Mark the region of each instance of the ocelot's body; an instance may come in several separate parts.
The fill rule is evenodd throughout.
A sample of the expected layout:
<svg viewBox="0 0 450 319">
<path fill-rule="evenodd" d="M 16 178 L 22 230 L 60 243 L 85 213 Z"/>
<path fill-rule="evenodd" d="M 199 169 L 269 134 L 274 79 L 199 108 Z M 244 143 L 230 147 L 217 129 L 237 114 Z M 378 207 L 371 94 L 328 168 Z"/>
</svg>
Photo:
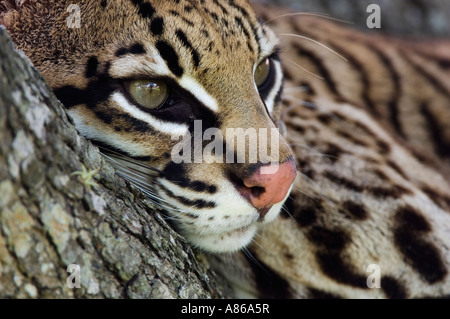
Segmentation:
<svg viewBox="0 0 450 319">
<path fill-rule="evenodd" d="M 24 50 L 68 109 L 79 131 L 99 146 L 121 174 L 146 192 L 168 210 L 176 229 L 198 248 L 216 254 L 210 256 L 211 262 L 235 285 L 237 296 L 312 298 L 341 297 L 345 298 L 376 297 L 400 298 L 450 296 L 450 41 L 415 42 L 360 33 L 319 17 L 304 15 L 287 15 L 277 8 L 258 7 L 259 21 L 247 1 L 139 1 L 118 1 L 80 1 L 81 29 L 69 28 L 66 23 L 68 1 L 28 1 L 21 6 L 12 1 L 2 1 L 0 22 L 5 25 L 20 49 Z M 170 136 L 194 133 L 195 120 L 202 120 L 203 134 L 207 128 L 280 129 L 278 159 L 269 152 L 258 156 L 256 164 L 250 162 L 247 154 L 243 163 L 222 163 L 218 160 L 199 163 L 174 163 L 172 150 L 176 143 Z M 294 158 L 299 173 L 291 189 L 293 163 Z M 278 168 L 269 178 L 264 177 L 262 168 Z M 249 256 L 236 251 L 248 245 Z M 225 136 L 222 144 L 230 146 Z"/>
</svg>

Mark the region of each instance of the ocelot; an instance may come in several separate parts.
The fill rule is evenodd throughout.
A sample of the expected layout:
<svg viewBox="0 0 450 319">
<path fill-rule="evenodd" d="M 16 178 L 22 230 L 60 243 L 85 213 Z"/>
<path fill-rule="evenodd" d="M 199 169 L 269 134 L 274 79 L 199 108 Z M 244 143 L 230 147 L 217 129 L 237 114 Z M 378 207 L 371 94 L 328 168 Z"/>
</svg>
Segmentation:
<svg viewBox="0 0 450 319">
<path fill-rule="evenodd" d="M 97 146 L 121 176 L 133 183 L 166 210 L 175 229 L 195 247 L 207 253 L 212 265 L 232 283 L 238 297 L 319 298 L 409 298 L 450 296 L 450 40 L 416 41 L 363 33 L 316 15 L 290 14 L 280 8 L 251 4 L 245 0 L 79 0 L 73 13 L 67 10 L 72 0 L 2 0 L 0 4 L 0 23 L 5 26 L 20 50 L 24 51 L 65 106 L 79 132 Z"/>
</svg>

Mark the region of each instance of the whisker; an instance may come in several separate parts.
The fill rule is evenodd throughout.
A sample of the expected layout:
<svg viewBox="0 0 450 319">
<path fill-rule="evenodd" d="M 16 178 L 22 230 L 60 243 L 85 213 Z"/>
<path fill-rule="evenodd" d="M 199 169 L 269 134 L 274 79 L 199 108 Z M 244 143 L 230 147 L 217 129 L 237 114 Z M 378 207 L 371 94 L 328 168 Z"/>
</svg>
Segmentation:
<svg viewBox="0 0 450 319">
<path fill-rule="evenodd" d="M 153 167 L 147 165 L 141 162 L 125 157 L 125 156 L 120 158 L 115 155 L 111 156 L 108 155 L 104 153 L 102 153 L 103 156 L 114 165 L 115 165 L 126 168 L 127 169 L 132 169 L 139 172 L 144 173 L 147 175 L 152 176 L 158 175 L 157 173 L 161 174 L 161 171 Z"/>
<path fill-rule="evenodd" d="M 320 152 L 313 148 L 305 144 L 297 143 L 290 143 L 287 145 L 292 146 L 296 146 L 306 150 L 310 152 L 312 156 L 316 156 L 320 157 L 333 159 L 337 159 L 337 157 L 336 156 L 325 153 Z"/>
<path fill-rule="evenodd" d="M 270 276 L 270 274 L 267 270 L 258 260 L 250 251 L 247 247 L 244 247 L 242 250 L 244 253 L 252 263 L 253 263 L 266 273 L 266 275 Z M 253 239 L 252 242 L 255 242 Z"/>
<path fill-rule="evenodd" d="M 285 93 L 288 93 L 292 91 L 301 91 L 305 92 L 308 91 L 308 86 L 304 85 L 300 86 L 285 87 L 284 89 L 283 89 Z"/>
<path fill-rule="evenodd" d="M 354 22 L 349 21 L 336 18 L 330 16 L 329 14 L 317 12 L 299 12 L 295 13 L 289 13 L 280 15 L 265 21 L 263 23 L 268 24 L 273 21 L 281 18 L 293 16 L 299 16 L 303 15 L 308 16 L 314 16 L 319 17 L 333 21 L 339 22 L 347 24 L 354 24 Z"/>
<path fill-rule="evenodd" d="M 319 201 L 314 195 L 309 194 L 306 192 L 297 187 L 294 187 L 295 189 L 304 195 L 316 202 L 320 202 Z M 304 176 L 304 174 L 301 175 Z"/>
<path fill-rule="evenodd" d="M 347 62 L 348 62 L 348 59 L 347 59 L 343 56 L 334 50 L 322 43 L 311 38 L 297 34 L 287 33 L 279 33 L 281 34 L 277 34 L 277 36 L 287 36 L 294 37 L 302 39 L 307 40 L 316 44 L 324 48 L 342 59 Z"/>
<path fill-rule="evenodd" d="M 285 206 L 283 203 L 282 208 L 282 210 L 286 213 L 287 213 L 290 218 L 296 223 L 297 223 L 297 222 L 293 216 Z M 295 200 L 290 196 L 288 197 L 293 200 Z"/>
<path fill-rule="evenodd" d="M 324 77 L 322 77 L 312 72 L 298 64 L 292 60 L 287 58 L 285 58 L 285 61 L 289 62 L 293 64 L 297 67 L 309 74 L 322 80 L 325 80 Z"/>
</svg>

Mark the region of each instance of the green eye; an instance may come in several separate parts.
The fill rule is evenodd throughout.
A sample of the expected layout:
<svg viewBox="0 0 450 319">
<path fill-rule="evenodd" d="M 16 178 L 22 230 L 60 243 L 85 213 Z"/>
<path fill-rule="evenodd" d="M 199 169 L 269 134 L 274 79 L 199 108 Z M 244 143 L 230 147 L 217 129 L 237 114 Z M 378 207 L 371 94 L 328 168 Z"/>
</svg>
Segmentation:
<svg viewBox="0 0 450 319">
<path fill-rule="evenodd" d="M 262 86 L 267 80 L 269 76 L 271 66 L 269 58 L 267 58 L 257 66 L 256 70 L 254 75 L 255 83 L 258 87 Z"/>
<path fill-rule="evenodd" d="M 141 106 L 148 109 L 157 109 L 163 105 L 167 99 L 168 95 L 168 90 L 167 86 L 164 82 L 160 81 L 138 80 L 128 82 L 127 88 L 129 93 L 133 100 Z"/>
</svg>

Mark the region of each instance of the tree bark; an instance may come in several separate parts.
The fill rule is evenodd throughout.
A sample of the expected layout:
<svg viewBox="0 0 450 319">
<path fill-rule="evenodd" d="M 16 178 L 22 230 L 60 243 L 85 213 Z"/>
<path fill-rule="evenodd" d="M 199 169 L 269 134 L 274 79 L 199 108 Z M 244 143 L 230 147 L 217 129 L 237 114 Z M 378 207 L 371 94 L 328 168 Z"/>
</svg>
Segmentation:
<svg viewBox="0 0 450 319">
<path fill-rule="evenodd" d="M 15 51 L 5 30 L 0 27 L 0 298 L 12 297 L 17 298 L 224 298 L 230 292 L 224 283 L 202 263 L 198 263 L 195 255 L 186 241 L 167 225 L 160 211 L 135 188 L 116 175 L 113 169 L 103 158 L 96 147 L 79 135 L 59 102 L 26 57 Z M 68 265 L 79 265 L 80 273 L 73 272 L 77 267 L 68 269 Z M 79 278 L 80 288 L 71 288 Z"/>
</svg>

